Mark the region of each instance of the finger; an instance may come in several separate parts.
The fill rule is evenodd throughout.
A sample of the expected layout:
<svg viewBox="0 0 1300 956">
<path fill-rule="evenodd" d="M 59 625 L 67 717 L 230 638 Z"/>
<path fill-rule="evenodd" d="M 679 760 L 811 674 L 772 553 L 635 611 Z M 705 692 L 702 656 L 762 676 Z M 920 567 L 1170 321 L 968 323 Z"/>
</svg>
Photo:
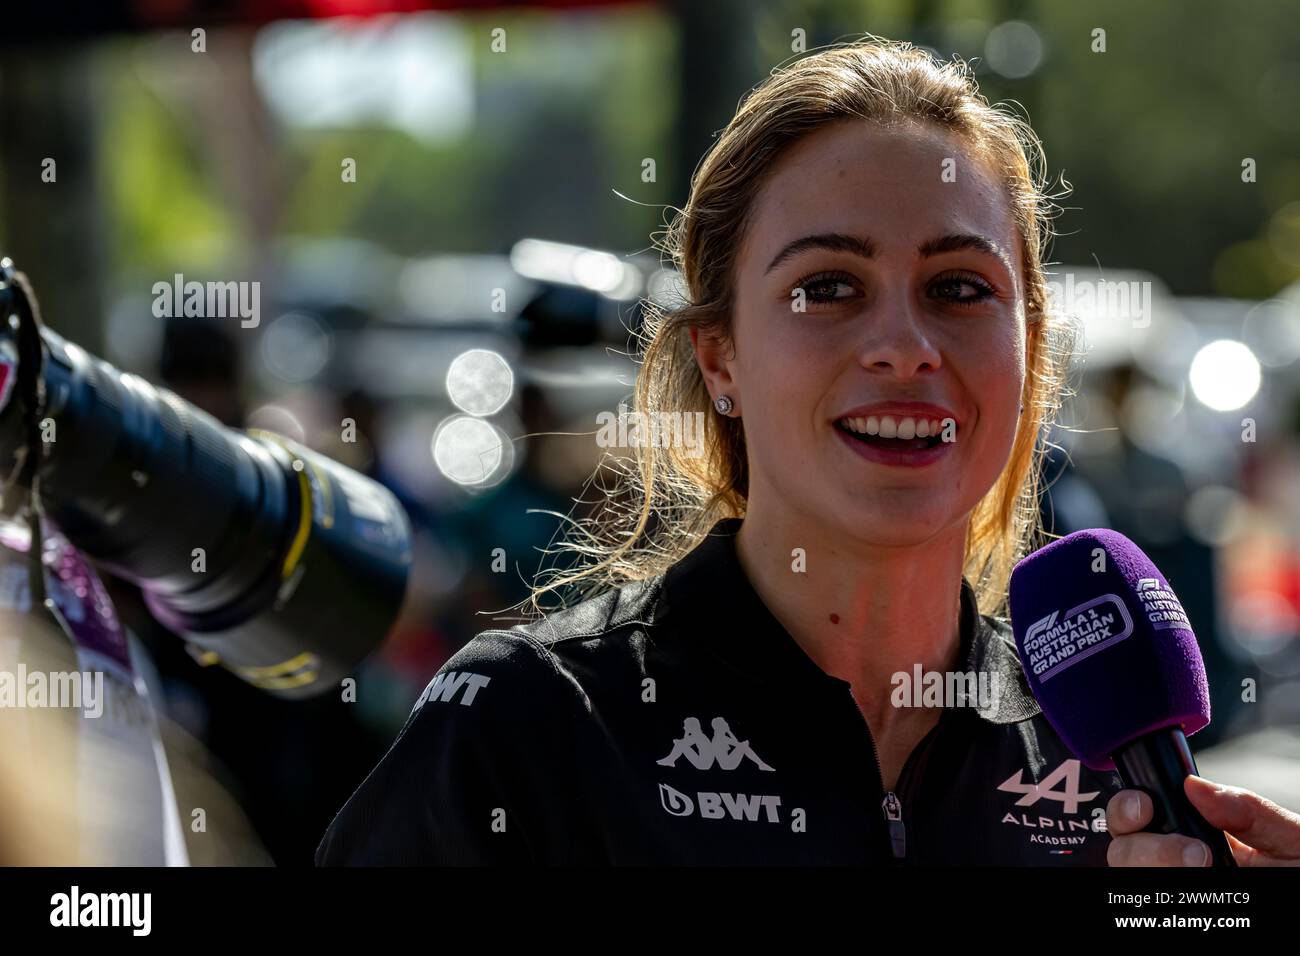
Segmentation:
<svg viewBox="0 0 1300 956">
<path fill-rule="evenodd" d="M 1258 851 L 1239 840 L 1230 834 L 1225 832 L 1225 836 L 1236 863 L 1240 867 L 1266 866 L 1272 864 L 1272 858 Z"/>
<path fill-rule="evenodd" d="M 1210 860 L 1209 848 L 1202 841 L 1176 834 L 1133 833 L 1124 836 L 1114 837 L 1107 851 L 1107 864 L 1113 867 L 1134 867 L 1147 866 L 1170 867 L 1207 866 Z"/>
<path fill-rule="evenodd" d="M 1236 837 L 1239 841 L 1279 862 L 1300 862 L 1300 816 L 1249 790 L 1214 783 L 1193 774 L 1184 781 L 1184 789 L 1189 799 L 1211 825 Z M 1253 860 L 1252 865 L 1258 865 L 1259 861 Z"/>
<path fill-rule="evenodd" d="M 1116 792 L 1107 803 L 1106 814 L 1107 828 L 1112 835 L 1123 835 L 1139 831 L 1152 820 L 1153 807 L 1150 797 L 1145 793 L 1138 790 L 1127 789 Z"/>
</svg>

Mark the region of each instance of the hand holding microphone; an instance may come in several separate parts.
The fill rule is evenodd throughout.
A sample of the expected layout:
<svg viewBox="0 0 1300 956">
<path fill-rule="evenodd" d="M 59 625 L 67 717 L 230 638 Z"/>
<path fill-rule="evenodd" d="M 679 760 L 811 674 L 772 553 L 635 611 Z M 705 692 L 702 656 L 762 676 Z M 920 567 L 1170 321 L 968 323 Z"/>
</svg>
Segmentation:
<svg viewBox="0 0 1300 956">
<path fill-rule="evenodd" d="M 1114 796 L 1107 807 L 1107 823 L 1113 839 L 1107 858 L 1112 865 L 1255 865 L 1272 862 L 1300 862 L 1300 818 L 1250 792 L 1234 789 L 1221 793 L 1200 778 L 1186 738 L 1210 723 L 1210 698 L 1204 667 L 1194 633 L 1178 598 L 1159 570 L 1133 542 L 1112 530 L 1094 529 L 1069 534 L 1022 560 L 1013 571 L 1010 584 L 1011 616 L 1017 647 L 1031 689 L 1044 714 L 1063 741 L 1089 769 L 1118 772 L 1127 788 Z M 1181 855 L 1191 847 L 1196 857 Z"/>
<path fill-rule="evenodd" d="M 1226 832 L 1229 845 L 1238 866 L 1300 866 L 1300 816 L 1249 790 L 1219 785 L 1192 774 L 1184 781 L 1184 792 L 1190 801 L 1210 824 Z M 1140 790 L 1123 790 L 1113 796 L 1105 811 L 1112 842 L 1107 852 L 1110 866 L 1206 866 L 1210 860 L 1209 848 L 1199 840 L 1180 835 L 1141 832 L 1151 822 L 1153 805 L 1149 796 Z"/>
</svg>

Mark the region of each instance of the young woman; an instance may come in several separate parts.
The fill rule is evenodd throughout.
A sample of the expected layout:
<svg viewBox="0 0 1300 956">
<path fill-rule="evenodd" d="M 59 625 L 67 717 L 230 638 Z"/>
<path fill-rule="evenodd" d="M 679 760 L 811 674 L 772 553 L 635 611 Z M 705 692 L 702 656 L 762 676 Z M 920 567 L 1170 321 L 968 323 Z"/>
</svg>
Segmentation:
<svg viewBox="0 0 1300 956">
<path fill-rule="evenodd" d="M 747 98 L 694 176 L 690 198 L 666 237 L 685 284 L 687 303 L 648 322 L 634 409 L 644 415 L 706 412 L 705 450 L 642 446 L 628 475 L 634 505 L 574 538 L 588 565 L 537 590 L 585 585 L 584 600 L 519 626 L 480 633 L 435 675 L 393 746 L 329 827 L 318 863 L 547 863 L 810 864 L 859 863 L 1102 865 L 1111 862 L 1168 862 L 1191 840 L 1142 834 L 1111 841 L 1104 809 L 1122 790 L 1117 775 L 1091 773 L 1062 744 L 1030 696 L 1007 624 L 999 618 L 1010 570 L 1036 533 L 1038 439 L 1058 405 L 1064 345 L 1047 307 L 1043 252 L 1050 235 L 1041 148 L 1025 121 L 984 101 L 966 70 L 906 45 L 873 40 L 816 53 L 775 74 Z M 932 697 L 920 689 L 932 673 L 964 694 Z"/>
</svg>

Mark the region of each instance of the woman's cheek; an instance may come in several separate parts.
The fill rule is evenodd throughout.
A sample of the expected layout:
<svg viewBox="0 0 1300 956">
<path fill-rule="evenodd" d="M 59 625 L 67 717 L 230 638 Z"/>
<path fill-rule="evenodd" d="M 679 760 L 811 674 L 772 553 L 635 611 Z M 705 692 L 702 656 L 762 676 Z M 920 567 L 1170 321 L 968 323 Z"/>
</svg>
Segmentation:
<svg viewBox="0 0 1300 956">
<path fill-rule="evenodd" d="M 978 399 L 981 429 L 984 435 L 979 452 L 989 458 L 988 465 L 991 470 L 999 473 L 1010 453 L 1020 418 L 1019 408 L 1023 382 L 1023 366 L 1015 359 L 1017 346 L 1013 341 L 1007 341 L 994 350 L 985 350 L 970 367 L 974 374 L 965 378 L 979 384 Z"/>
<path fill-rule="evenodd" d="M 793 413 L 795 405 L 816 400 L 818 392 L 824 391 L 829 380 L 828 341 L 799 328 L 788 316 L 776 315 L 769 320 L 769 332 L 756 351 L 749 376 L 765 402 L 784 412 Z"/>
<path fill-rule="evenodd" d="M 998 421 L 1000 426 L 996 431 L 999 437 L 998 446 L 999 463 L 998 471 L 1004 466 L 1010 455 L 1022 416 L 1020 409 L 1022 390 L 1022 380 L 1019 376 L 1018 366 L 1011 362 L 999 379 L 1006 386 L 1004 392 L 998 397 Z"/>
</svg>

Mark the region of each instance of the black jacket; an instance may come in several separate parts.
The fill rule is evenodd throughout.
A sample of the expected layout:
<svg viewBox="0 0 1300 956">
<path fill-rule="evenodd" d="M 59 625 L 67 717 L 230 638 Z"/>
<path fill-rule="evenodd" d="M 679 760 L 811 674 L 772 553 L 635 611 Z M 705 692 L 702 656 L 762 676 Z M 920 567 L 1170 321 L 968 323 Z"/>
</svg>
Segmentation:
<svg viewBox="0 0 1300 956">
<path fill-rule="evenodd" d="M 533 623 L 478 634 L 437 672 L 390 749 L 334 819 L 316 853 L 317 864 L 900 864 L 1106 865 L 1105 803 L 1123 785 L 1116 774 L 1090 772 L 1067 750 L 1030 696 L 1007 623 L 979 614 L 969 584 L 962 583 L 961 640 L 966 669 L 999 680 L 1001 693 L 974 706 L 949 706 L 907 760 L 893 794 L 885 794 L 869 729 L 845 681 L 828 675 L 809 658 L 759 599 L 735 556 L 734 538 L 740 519 L 720 521 L 702 544 L 662 575 L 606 592 Z"/>
</svg>

